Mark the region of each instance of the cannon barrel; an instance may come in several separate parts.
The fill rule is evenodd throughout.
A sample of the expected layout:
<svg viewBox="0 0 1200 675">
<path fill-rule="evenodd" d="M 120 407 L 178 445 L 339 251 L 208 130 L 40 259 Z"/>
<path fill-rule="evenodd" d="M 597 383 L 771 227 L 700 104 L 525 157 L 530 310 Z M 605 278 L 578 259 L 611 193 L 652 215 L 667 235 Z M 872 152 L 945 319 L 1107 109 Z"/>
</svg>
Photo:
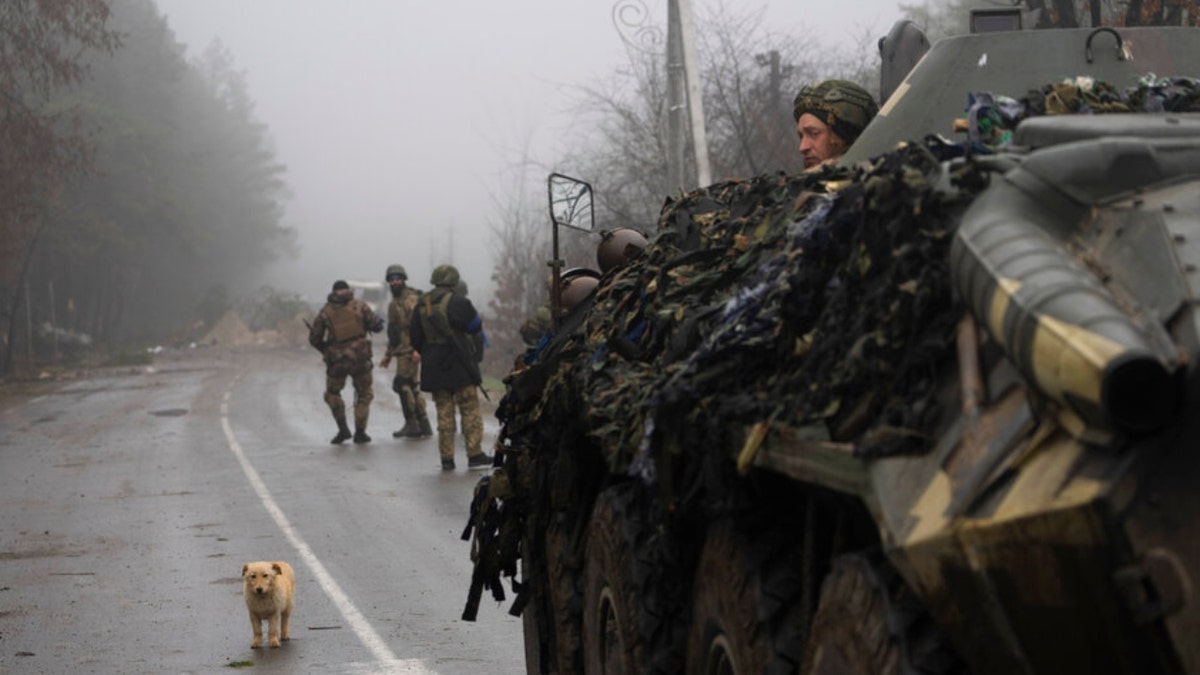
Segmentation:
<svg viewBox="0 0 1200 675">
<path fill-rule="evenodd" d="M 1068 249 L 1066 242 L 1087 224 L 1090 212 L 1099 201 L 1151 186 L 1176 176 L 1200 172 L 1200 148 L 1193 142 L 1123 138 L 1069 142 L 1033 153 L 986 190 L 965 213 L 951 248 L 951 269 L 956 289 L 992 338 L 1003 347 L 1023 374 L 1044 393 L 1072 409 L 1090 426 L 1133 433 L 1153 432 L 1173 419 L 1183 396 L 1174 349 L 1163 328 L 1141 313 L 1124 309 L 1107 289 Z"/>
</svg>

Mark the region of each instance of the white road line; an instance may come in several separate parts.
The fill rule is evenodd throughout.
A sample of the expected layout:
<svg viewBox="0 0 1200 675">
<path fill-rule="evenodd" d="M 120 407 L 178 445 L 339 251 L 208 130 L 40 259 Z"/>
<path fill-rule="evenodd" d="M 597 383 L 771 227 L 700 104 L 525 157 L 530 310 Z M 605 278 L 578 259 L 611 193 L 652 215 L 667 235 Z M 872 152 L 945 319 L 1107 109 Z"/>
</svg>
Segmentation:
<svg viewBox="0 0 1200 675">
<path fill-rule="evenodd" d="M 228 446 L 238 460 L 247 478 L 265 507 L 330 599 L 340 612 L 363 644 L 384 669 L 376 672 L 397 673 L 403 675 L 435 675 L 418 660 L 411 659 L 399 660 L 339 586 L 309 547 L 292 526 L 273 498 L 254 467 L 250 463 L 233 433 L 228 419 L 228 406 L 233 384 L 225 393 L 221 405 L 221 422 Z"/>
</svg>

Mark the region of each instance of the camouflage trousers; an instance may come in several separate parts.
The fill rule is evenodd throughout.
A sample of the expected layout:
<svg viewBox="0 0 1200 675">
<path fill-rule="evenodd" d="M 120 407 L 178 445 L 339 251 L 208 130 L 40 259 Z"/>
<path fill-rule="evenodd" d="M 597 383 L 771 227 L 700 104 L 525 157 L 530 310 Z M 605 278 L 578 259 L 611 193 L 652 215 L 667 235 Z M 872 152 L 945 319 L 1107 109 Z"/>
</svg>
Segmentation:
<svg viewBox="0 0 1200 675">
<path fill-rule="evenodd" d="M 419 387 L 419 364 L 412 361 L 411 352 L 399 354 L 396 358 L 396 375 L 393 381 L 393 389 L 398 395 L 401 401 L 402 408 L 405 413 L 407 423 L 424 419 L 426 406 L 424 398 Z M 412 420 L 407 419 L 408 411 L 412 411 L 417 417 Z"/>
<path fill-rule="evenodd" d="M 351 375 L 327 375 L 324 398 L 334 417 L 340 424 L 345 421 L 345 403 L 342 397 L 341 393 L 345 386 L 347 377 L 351 378 L 355 394 L 354 399 L 354 420 L 355 428 L 365 430 L 367 426 L 370 405 L 373 400 L 373 375 L 372 370 L 368 369 L 362 372 Z"/>
<path fill-rule="evenodd" d="M 482 453 L 482 441 L 483 423 L 477 391 L 473 384 L 456 390 L 441 390 L 432 392 L 437 414 L 437 428 L 438 446 L 441 459 L 452 460 L 454 456 L 454 446 L 456 429 L 455 410 L 459 412 L 468 457 L 474 457 Z"/>
</svg>

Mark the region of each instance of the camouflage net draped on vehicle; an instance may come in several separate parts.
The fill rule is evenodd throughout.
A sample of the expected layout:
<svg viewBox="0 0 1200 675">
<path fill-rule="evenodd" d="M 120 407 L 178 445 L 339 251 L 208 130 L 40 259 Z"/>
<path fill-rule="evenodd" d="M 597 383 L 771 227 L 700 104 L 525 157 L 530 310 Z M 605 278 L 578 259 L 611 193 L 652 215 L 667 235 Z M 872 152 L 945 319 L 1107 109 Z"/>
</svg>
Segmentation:
<svg viewBox="0 0 1200 675">
<path fill-rule="evenodd" d="M 1009 131 L 1026 117 L 1060 113 L 1200 111 L 1200 81 L 1185 79 L 1159 80 L 1152 77 L 1127 90 L 1077 79 L 1051 84 L 1018 100 L 978 93 L 968 98 L 969 140 L 957 144 L 932 136 L 853 167 L 830 167 L 800 175 L 775 174 L 719 183 L 667 200 L 652 243 L 641 254 L 605 275 L 593 297 L 519 360 L 496 414 L 503 426 L 496 450 L 505 456 L 504 468 L 479 485 L 472 517 L 475 531 L 473 598 L 486 586 L 501 600 L 500 575 L 514 576 L 519 548 L 511 539 L 527 528 L 546 526 L 527 522 L 545 488 L 546 463 L 596 450 L 613 476 L 635 476 L 649 485 L 659 480 L 664 461 L 682 453 L 731 457 L 751 426 L 804 427 L 825 438 L 853 443 L 857 456 L 874 457 L 927 451 L 940 414 L 937 381 L 953 369 L 953 330 L 963 311 L 953 298 L 946 256 L 961 214 L 991 178 L 986 163 L 946 161 L 991 152 L 1009 141 Z M 677 496 L 701 489 L 702 475 L 675 480 L 671 489 Z M 526 575 L 540 563 L 526 556 Z M 505 492 L 488 491 L 498 479 Z M 464 618 L 475 616 L 470 602 Z"/>
</svg>

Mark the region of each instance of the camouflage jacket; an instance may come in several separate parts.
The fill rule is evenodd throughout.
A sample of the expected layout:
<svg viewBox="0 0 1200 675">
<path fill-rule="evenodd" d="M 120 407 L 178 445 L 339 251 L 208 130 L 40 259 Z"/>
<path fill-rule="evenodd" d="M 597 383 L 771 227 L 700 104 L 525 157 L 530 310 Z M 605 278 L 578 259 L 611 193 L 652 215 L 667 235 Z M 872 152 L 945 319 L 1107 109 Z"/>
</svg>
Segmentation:
<svg viewBox="0 0 1200 675">
<path fill-rule="evenodd" d="M 478 360 L 471 343 L 472 337 L 482 332 L 482 321 L 470 300 L 455 294 L 447 287 L 439 287 L 424 296 L 417 308 L 410 330 L 413 348 L 421 353 L 421 390 L 426 391 L 453 390 L 482 383 Z"/>
<path fill-rule="evenodd" d="M 387 310 L 387 323 L 388 345 L 387 354 L 394 357 L 407 356 L 414 352 L 411 340 L 410 329 L 418 302 L 423 294 L 418 290 L 405 286 L 401 294 L 390 301 Z"/>
<path fill-rule="evenodd" d="M 337 376 L 351 374 L 371 369 L 373 356 L 368 332 L 381 332 L 385 323 L 367 304 L 354 298 L 351 290 L 343 290 L 330 293 L 327 304 L 320 311 L 312 324 L 309 335 L 309 343 L 324 355 L 328 375 Z"/>
</svg>

